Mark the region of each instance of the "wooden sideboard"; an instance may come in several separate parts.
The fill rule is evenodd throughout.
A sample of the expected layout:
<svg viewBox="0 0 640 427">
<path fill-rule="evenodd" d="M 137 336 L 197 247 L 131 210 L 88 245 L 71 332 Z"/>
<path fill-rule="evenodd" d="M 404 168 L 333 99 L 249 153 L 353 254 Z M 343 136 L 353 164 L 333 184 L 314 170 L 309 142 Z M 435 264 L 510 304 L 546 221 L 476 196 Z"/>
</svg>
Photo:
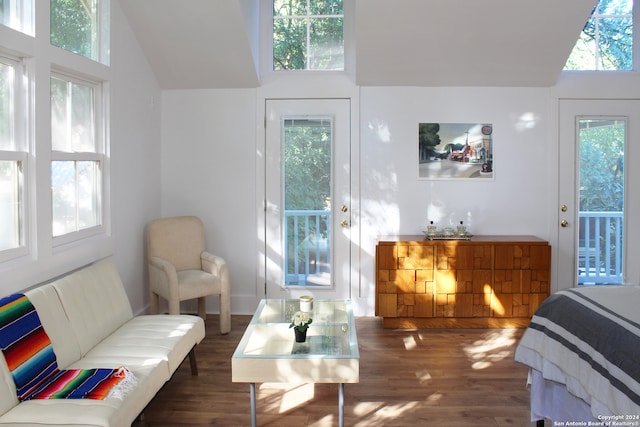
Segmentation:
<svg viewBox="0 0 640 427">
<path fill-rule="evenodd" d="M 493 328 L 526 327 L 538 306 L 549 295 L 550 289 L 551 248 L 548 242 L 532 236 L 475 236 L 467 240 L 428 240 L 424 236 L 404 235 L 380 238 L 376 248 L 376 316 L 383 317 L 383 327 L 388 328 Z"/>
</svg>

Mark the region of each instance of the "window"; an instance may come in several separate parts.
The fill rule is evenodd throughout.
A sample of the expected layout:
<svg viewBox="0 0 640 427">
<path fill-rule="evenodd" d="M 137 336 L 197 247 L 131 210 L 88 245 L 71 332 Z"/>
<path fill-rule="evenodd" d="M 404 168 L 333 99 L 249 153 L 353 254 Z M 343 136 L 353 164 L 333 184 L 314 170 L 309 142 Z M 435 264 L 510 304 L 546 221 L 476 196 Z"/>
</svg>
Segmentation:
<svg viewBox="0 0 640 427">
<path fill-rule="evenodd" d="M 54 237 L 93 230 L 101 224 L 102 216 L 102 174 L 104 158 L 104 142 L 101 136 L 102 123 L 96 118 L 101 117 L 101 87 L 99 83 L 85 81 L 65 75 L 56 73 L 51 76 L 51 123 L 52 145 L 51 179 L 52 201 L 52 228 Z"/>
<path fill-rule="evenodd" d="M 0 259 L 6 259 L 20 253 L 19 249 L 24 249 L 25 239 L 24 223 L 25 219 L 23 202 L 24 198 L 24 181 L 23 174 L 26 164 L 27 156 L 24 129 L 17 124 L 25 122 L 21 88 L 22 63 L 17 59 L 0 56 L 0 225 Z"/>
<path fill-rule="evenodd" d="M 344 70 L 344 16 L 342 0 L 273 0 L 273 70 Z"/>
<path fill-rule="evenodd" d="M 5 287 L 39 282 L 43 271 L 67 271 L 111 253 L 113 240 L 110 234 L 109 199 L 109 93 L 112 71 L 107 61 L 109 34 L 110 0 L 0 0 L 0 97 L 0 269 L 6 277 Z"/>
<path fill-rule="evenodd" d="M 625 244 L 625 211 L 624 207 L 625 189 L 625 148 L 627 137 L 627 120 L 623 118 L 590 118 L 582 117 L 578 119 L 579 169 L 579 207 L 578 284 L 610 284 L 623 283 L 623 256 Z"/>
<path fill-rule="evenodd" d="M 633 0 L 600 0 L 594 9 L 591 17 L 584 27 L 576 44 L 565 66 L 565 70 L 633 70 Z"/>
<path fill-rule="evenodd" d="M 13 29 L 29 35 L 33 35 L 33 0 L 0 0 L 0 24 L 4 25 Z"/>
<path fill-rule="evenodd" d="M 51 0 L 50 17 L 50 44 L 64 49 L 91 59 L 105 63 L 109 62 L 106 57 L 108 48 L 102 44 L 108 41 L 107 25 L 101 25 L 101 17 L 106 14 L 100 13 L 101 8 L 105 7 L 106 1 L 92 0 Z"/>
<path fill-rule="evenodd" d="M 303 286 L 314 285 L 327 286 L 331 284 L 331 235 L 330 231 L 331 213 L 331 204 L 333 123 L 331 117 L 283 118 L 283 174 L 285 251 L 286 255 L 284 268 L 285 274 L 285 286 Z"/>
</svg>

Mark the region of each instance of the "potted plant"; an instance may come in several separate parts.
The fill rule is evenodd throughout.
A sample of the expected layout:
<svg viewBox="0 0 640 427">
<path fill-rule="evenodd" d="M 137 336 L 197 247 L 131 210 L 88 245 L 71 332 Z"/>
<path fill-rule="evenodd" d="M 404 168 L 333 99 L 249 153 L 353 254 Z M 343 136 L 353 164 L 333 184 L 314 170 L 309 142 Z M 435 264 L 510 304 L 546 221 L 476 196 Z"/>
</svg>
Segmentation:
<svg viewBox="0 0 640 427">
<path fill-rule="evenodd" d="M 309 326 L 312 322 L 312 318 L 309 312 L 297 311 L 293 316 L 289 328 L 294 328 L 296 342 L 305 342 L 307 330 Z"/>
</svg>

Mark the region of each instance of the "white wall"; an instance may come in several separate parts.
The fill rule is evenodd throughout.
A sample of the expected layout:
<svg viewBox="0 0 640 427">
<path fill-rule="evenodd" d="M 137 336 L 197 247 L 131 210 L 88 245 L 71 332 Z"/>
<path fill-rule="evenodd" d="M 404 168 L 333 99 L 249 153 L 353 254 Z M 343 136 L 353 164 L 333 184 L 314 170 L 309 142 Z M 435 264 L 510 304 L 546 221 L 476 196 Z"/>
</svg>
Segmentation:
<svg viewBox="0 0 640 427">
<path fill-rule="evenodd" d="M 550 143 L 548 136 L 548 91 L 544 89 L 468 89 L 388 88 L 367 88 L 362 90 L 361 101 L 362 198 L 363 224 L 367 224 L 369 230 L 362 234 L 420 234 L 425 228 L 428 220 L 437 220 L 440 226 L 457 224 L 459 220 L 464 220 L 474 234 L 532 234 L 547 238 L 545 219 L 548 202 L 546 198 L 549 185 L 547 157 Z M 456 123 L 493 123 L 494 165 L 495 180 L 474 179 L 470 180 L 418 180 L 417 175 L 417 135 L 419 122 Z"/>
<path fill-rule="evenodd" d="M 249 300 L 249 306 L 255 310 L 257 265 L 255 190 L 256 186 L 256 90 L 252 89 L 232 90 L 164 91 L 162 98 L 162 216 L 185 215 L 197 215 L 203 220 L 206 231 L 207 250 L 226 259 L 229 268 L 232 287 L 232 313 L 247 312 L 243 300 Z M 218 300 L 209 297 L 207 311 L 218 312 Z M 182 306 L 195 312 L 195 301 Z"/>
<path fill-rule="evenodd" d="M 144 245 L 144 226 L 152 219 L 161 215 L 161 153 L 160 149 L 161 133 L 161 92 L 151 69 L 129 26 L 120 9 L 118 2 L 112 1 L 112 23 L 113 21 L 111 60 L 113 74 L 111 107 L 111 167 L 112 229 L 115 242 L 114 256 L 134 312 L 138 313 L 145 310 L 149 302 Z"/>
</svg>

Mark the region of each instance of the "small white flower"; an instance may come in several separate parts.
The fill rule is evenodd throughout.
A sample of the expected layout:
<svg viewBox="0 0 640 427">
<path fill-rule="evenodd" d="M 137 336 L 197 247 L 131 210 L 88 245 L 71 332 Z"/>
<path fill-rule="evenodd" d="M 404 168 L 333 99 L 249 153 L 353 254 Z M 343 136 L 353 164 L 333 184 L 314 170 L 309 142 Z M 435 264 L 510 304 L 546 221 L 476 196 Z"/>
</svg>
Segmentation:
<svg viewBox="0 0 640 427">
<path fill-rule="evenodd" d="M 293 316 L 289 327 L 292 328 L 292 327 L 301 331 L 305 331 L 312 322 L 312 317 L 306 312 L 297 311 Z"/>
</svg>

